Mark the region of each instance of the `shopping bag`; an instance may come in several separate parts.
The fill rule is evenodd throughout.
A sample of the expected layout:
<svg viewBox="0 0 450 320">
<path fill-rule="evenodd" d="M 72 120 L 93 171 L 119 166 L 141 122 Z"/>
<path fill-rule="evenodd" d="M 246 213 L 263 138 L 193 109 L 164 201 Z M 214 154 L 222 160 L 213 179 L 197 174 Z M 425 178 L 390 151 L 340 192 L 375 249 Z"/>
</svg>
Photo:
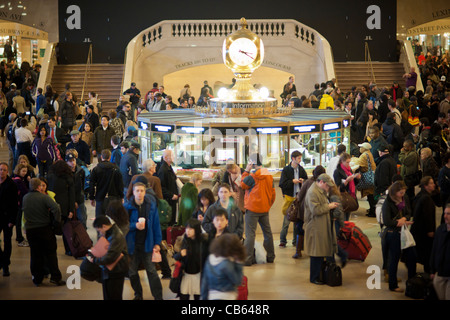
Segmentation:
<svg viewBox="0 0 450 320">
<path fill-rule="evenodd" d="M 401 231 L 401 250 L 406 249 L 410 247 L 412 247 L 416 245 L 414 238 L 406 224 L 402 226 Z"/>
</svg>

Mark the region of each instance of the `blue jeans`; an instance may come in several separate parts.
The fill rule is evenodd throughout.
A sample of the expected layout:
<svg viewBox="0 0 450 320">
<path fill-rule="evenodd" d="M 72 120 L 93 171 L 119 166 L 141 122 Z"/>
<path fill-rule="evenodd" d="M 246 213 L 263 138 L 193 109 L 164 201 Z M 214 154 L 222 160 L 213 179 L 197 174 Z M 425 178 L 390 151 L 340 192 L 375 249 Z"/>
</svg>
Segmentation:
<svg viewBox="0 0 450 320">
<path fill-rule="evenodd" d="M 129 275 L 131 285 L 135 293 L 135 297 L 143 297 L 143 291 L 138 272 L 140 263 L 142 263 L 146 271 L 150 286 L 151 292 L 155 300 L 162 300 L 162 287 L 161 282 L 156 269 L 155 265 L 152 261 L 152 252 L 145 252 L 145 248 L 144 245 L 136 245 L 134 251 L 133 255 L 130 256 Z"/>
<path fill-rule="evenodd" d="M 397 230 L 387 229 L 385 237 L 385 244 L 388 256 L 389 289 L 392 290 L 398 288 L 397 277 L 398 265 L 402 254 L 404 255 L 406 264 L 408 271 L 408 279 L 413 277 L 416 273 L 416 262 L 417 258 L 416 254 L 415 247 L 411 247 L 403 250 L 401 250 L 401 239 L 400 232 L 396 231 Z"/>
<path fill-rule="evenodd" d="M 269 213 L 255 213 L 247 210 L 245 216 L 245 240 L 244 245 L 246 249 L 247 255 L 246 263 L 251 263 L 253 258 L 255 239 L 257 224 L 259 224 L 262 230 L 264 239 L 263 246 L 266 251 L 268 261 L 273 261 L 275 257 L 273 238 L 270 225 L 269 217 Z"/>
<path fill-rule="evenodd" d="M 280 233 L 280 243 L 282 243 L 286 244 L 287 242 L 287 235 L 289 227 L 289 226 L 291 222 L 288 220 L 287 215 L 284 215 L 284 217 L 282 227 Z M 294 224 L 293 231 L 293 243 L 295 243 L 297 234 L 297 227 L 296 229 Z"/>
</svg>

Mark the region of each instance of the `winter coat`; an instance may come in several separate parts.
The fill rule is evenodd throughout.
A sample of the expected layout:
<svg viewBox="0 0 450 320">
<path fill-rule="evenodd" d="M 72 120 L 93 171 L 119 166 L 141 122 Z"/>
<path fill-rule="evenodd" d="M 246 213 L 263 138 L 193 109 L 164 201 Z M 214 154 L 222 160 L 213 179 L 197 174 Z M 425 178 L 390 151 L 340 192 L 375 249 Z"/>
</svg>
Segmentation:
<svg viewBox="0 0 450 320">
<path fill-rule="evenodd" d="M 145 208 L 145 217 L 146 229 L 145 250 L 146 253 L 151 253 L 155 245 L 160 245 L 162 240 L 162 233 L 160 224 L 156 198 L 149 194 L 145 194 L 143 205 Z M 128 254 L 134 255 L 136 231 L 137 232 L 136 224 L 139 218 L 139 212 L 133 195 L 129 201 L 124 204 L 124 206 L 128 213 L 130 221 L 129 230 L 128 235 L 127 233 L 126 238 L 128 249 Z"/>
<path fill-rule="evenodd" d="M 94 258 L 94 263 L 98 265 L 102 268 L 102 278 L 105 279 L 116 277 L 121 277 L 127 275 L 129 267 L 129 261 L 127 249 L 127 244 L 124 236 L 119 228 L 116 224 L 113 224 L 111 228 L 106 231 L 105 236 L 109 243 L 108 249 L 106 253 L 103 257 Z M 120 254 L 124 255 L 118 262 L 112 270 L 110 270 L 105 266 L 112 264 L 119 258 Z"/>
<path fill-rule="evenodd" d="M 244 221 L 242 212 L 236 205 L 233 198 L 230 198 L 228 208 L 226 208 L 228 215 L 228 231 L 238 235 L 240 239 L 242 239 L 244 230 Z M 215 204 L 210 205 L 205 213 L 204 218 L 202 224 L 203 229 L 208 233 L 211 233 L 214 228 L 213 221 L 214 216 L 217 210 L 222 207 L 219 200 L 214 203 Z"/>
<path fill-rule="evenodd" d="M 109 125 L 105 131 L 102 126 L 100 126 L 95 129 L 93 136 L 92 143 L 92 150 L 94 150 L 99 154 L 103 151 L 101 150 L 107 149 L 112 150 L 111 139 L 111 138 L 115 133 L 115 132 Z"/>
<path fill-rule="evenodd" d="M 290 163 L 289 165 L 283 168 L 280 179 L 279 186 L 282 190 L 283 195 L 287 195 L 292 197 L 296 196 L 294 194 L 294 184 L 292 180 L 294 179 L 295 175 L 294 168 L 293 168 Z M 306 180 L 308 179 L 308 176 L 306 172 L 303 167 L 299 165 L 298 167 L 299 173 L 299 178 Z M 300 189 L 301 188 L 301 184 L 300 183 L 299 188 Z"/>
<path fill-rule="evenodd" d="M 179 205 L 178 219 L 179 225 L 185 226 L 188 220 L 191 218 L 197 204 L 198 193 L 198 189 L 190 181 L 184 184 L 181 190 L 181 197 Z"/>
<path fill-rule="evenodd" d="M 224 298 L 221 293 L 227 296 L 234 296 L 235 300 L 237 297 L 237 287 L 241 284 L 243 276 L 243 264 L 236 262 L 224 257 L 220 257 L 210 254 L 207 259 L 202 276 L 201 287 L 201 300 L 207 300 Z"/>
<path fill-rule="evenodd" d="M 388 154 L 381 157 L 375 171 L 375 194 L 383 194 L 389 187 L 392 183 L 393 176 L 397 174 L 397 166 L 396 162 L 393 157 Z"/>
<path fill-rule="evenodd" d="M 257 170 L 253 173 L 245 172 L 242 174 L 242 178 L 241 187 L 245 190 L 244 205 L 245 209 L 255 213 L 268 213 L 270 209 L 275 201 L 276 194 L 275 189 L 273 185 L 273 177 L 266 168 L 262 168 Z"/>
<path fill-rule="evenodd" d="M 55 201 L 60 205 L 61 209 L 61 218 L 66 219 L 70 212 L 76 213 L 75 208 L 75 195 L 74 180 L 72 175 L 59 176 L 50 169 L 50 171 L 47 177 L 48 183 L 48 190 L 55 193 Z"/>
<path fill-rule="evenodd" d="M 337 243 L 334 224 L 333 225 L 329 207 L 329 201 L 326 192 L 317 185 L 315 182 L 309 189 L 306 195 L 305 202 L 304 231 L 305 231 L 304 242 L 305 254 L 315 257 L 329 257 L 337 253 Z"/>
<path fill-rule="evenodd" d="M 36 137 L 33 142 L 32 145 L 32 153 L 35 158 L 40 161 L 55 161 L 56 159 L 55 149 L 54 147 L 53 140 L 49 137 L 47 137 L 43 142 L 40 137 Z"/>
<path fill-rule="evenodd" d="M 61 118 L 62 122 L 62 127 L 72 127 L 76 124 L 76 120 L 75 107 L 72 101 L 70 101 L 64 100 L 59 109 L 59 114 Z"/>
<path fill-rule="evenodd" d="M 121 159 L 120 164 L 120 171 L 122 175 L 124 187 L 128 187 L 133 176 L 142 173 L 139 169 L 138 164 L 138 157 L 139 157 L 134 151 L 130 150 L 126 153 L 125 153 Z"/>
<path fill-rule="evenodd" d="M 419 157 L 416 151 L 414 146 L 412 150 L 408 152 L 402 151 L 399 155 L 399 160 L 401 164 L 401 171 L 400 173 L 403 178 L 408 175 L 416 173 L 418 170 L 419 161 Z"/>
<path fill-rule="evenodd" d="M 388 118 L 383 124 L 383 132 L 386 136 L 386 139 L 387 143 L 393 145 L 395 151 L 399 152 L 403 146 L 404 138 L 403 132 L 401 128 L 396 122 L 394 118 Z"/>
</svg>

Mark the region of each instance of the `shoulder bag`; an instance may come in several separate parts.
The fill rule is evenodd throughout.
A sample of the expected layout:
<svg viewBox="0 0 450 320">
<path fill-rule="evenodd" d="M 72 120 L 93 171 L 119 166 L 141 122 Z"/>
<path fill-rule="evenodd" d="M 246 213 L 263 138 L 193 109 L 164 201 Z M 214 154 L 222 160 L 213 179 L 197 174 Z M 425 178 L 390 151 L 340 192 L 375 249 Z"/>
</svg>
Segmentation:
<svg viewBox="0 0 450 320">
<path fill-rule="evenodd" d="M 361 178 L 359 182 L 356 187 L 357 190 L 364 190 L 374 188 L 374 173 L 371 167 L 370 157 L 366 153 L 368 166 L 368 171 L 361 173 Z"/>
</svg>

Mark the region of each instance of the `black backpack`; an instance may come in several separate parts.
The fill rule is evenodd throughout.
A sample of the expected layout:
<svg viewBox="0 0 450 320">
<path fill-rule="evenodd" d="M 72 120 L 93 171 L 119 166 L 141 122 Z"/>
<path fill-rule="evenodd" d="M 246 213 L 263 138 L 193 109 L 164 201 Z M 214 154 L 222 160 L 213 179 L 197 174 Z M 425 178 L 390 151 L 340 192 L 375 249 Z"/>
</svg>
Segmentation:
<svg viewBox="0 0 450 320">
<path fill-rule="evenodd" d="M 14 128 L 13 124 L 12 126 L 11 124 L 8 130 L 6 135 L 8 140 L 10 143 L 11 147 L 15 147 L 16 143 Z"/>
</svg>

